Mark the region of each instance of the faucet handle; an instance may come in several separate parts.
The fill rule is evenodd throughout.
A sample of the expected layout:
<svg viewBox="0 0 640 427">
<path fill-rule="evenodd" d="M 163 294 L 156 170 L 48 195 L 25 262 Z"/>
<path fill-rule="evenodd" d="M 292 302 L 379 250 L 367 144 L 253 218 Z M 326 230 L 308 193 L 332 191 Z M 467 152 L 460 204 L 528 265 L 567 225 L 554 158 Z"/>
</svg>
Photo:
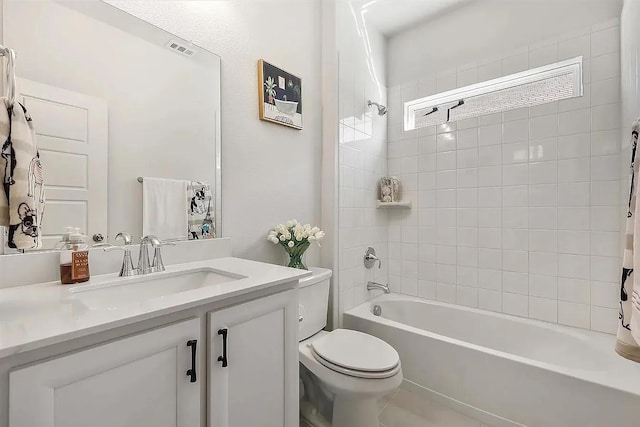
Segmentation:
<svg viewBox="0 0 640 427">
<path fill-rule="evenodd" d="M 141 238 L 141 244 L 149 243 L 152 247 L 156 248 L 160 246 L 161 246 L 162 242 L 157 236 L 153 235 L 148 235 Z"/>
<path fill-rule="evenodd" d="M 116 240 L 122 240 L 124 245 L 126 246 L 131 244 L 132 242 L 132 238 L 130 234 L 126 232 L 119 232 L 115 237 Z"/>
<path fill-rule="evenodd" d="M 126 242 L 124 246 L 119 246 L 111 245 L 103 248 L 103 251 L 108 252 L 116 250 L 121 250 L 124 252 L 122 264 L 119 274 L 120 277 L 124 277 L 131 276 L 137 274 L 133 266 L 131 255 L 131 251 Z"/>
<path fill-rule="evenodd" d="M 163 246 L 175 246 L 175 242 L 165 241 L 158 241 L 157 246 L 154 246 L 155 250 L 154 251 L 154 255 L 153 260 L 151 266 L 151 272 L 160 272 L 165 271 L 165 267 L 162 259 L 161 248 Z"/>
<path fill-rule="evenodd" d="M 372 247 L 368 247 L 363 258 L 364 264 L 366 268 L 370 269 L 374 266 L 377 261 L 378 263 L 378 267 L 380 270 L 382 264 L 381 259 L 377 257 L 375 249 Z"/>
</svg>

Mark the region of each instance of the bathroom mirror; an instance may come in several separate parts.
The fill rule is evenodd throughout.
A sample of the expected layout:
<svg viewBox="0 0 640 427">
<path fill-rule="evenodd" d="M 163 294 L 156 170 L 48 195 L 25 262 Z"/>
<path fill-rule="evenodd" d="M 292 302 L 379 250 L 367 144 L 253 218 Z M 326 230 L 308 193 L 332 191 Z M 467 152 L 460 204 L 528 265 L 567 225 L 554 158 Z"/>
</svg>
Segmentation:
<svg viewBox="0 0 640 427">
<path fill-rule="evenodd" d="M 126 231 L 132 235 L 135 243 L 143 233 L 143 185 L 139 176 L 208 183 L 212 195 L 210 210 L 216 237 L 221 236 L 220 211 L 220 57 L 102 1 L 3 0 L 3 45 L 16 51 L 17 96 L 32 116 L 44 170 L 46 202 L 42 227 L 43 249 L 53 248 L 67 226 L 79 227 L 91 243 L 112 241 L 117 232 Z"/>
</svg>

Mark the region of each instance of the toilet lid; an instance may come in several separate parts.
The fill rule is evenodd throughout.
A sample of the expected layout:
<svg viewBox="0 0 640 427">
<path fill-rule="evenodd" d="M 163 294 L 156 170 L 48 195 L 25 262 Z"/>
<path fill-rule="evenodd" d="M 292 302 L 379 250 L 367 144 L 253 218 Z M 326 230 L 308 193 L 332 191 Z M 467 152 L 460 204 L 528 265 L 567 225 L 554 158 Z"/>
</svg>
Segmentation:
<svg viewBox="0 0 640 427">
<path fill-rule="evenodd" d="M 400 360 L 397 351 L 391 346 L 379 338 L 357 331 L 342 329 L 337 329 L 312 342 L 311 347 L 315 354 L 332 364 L 352 371 L 371 372 L 383 372 L 392 370 L 398 366 Z"/>
</svg>

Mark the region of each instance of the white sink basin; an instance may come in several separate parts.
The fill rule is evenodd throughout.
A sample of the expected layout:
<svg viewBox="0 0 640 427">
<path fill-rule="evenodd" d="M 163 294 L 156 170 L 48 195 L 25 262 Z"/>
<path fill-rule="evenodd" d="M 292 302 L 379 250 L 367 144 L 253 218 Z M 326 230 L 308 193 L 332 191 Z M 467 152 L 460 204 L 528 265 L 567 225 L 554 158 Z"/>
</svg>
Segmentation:
<svg viewBox="0 0 640 427">
<path fill-rule="evenodd" d="M 137 276 L 126 278 L 117 278 L 99 283 L 75 286 L 69 289 L 73 300 L 81 303 L 89 309 L 96 310 L 114 309 L 124 305 L 173 295 L 183 292 L 233 281 L 244 278 L 243 276 L 206 268 L 201 269 L 173 272 L 154 273 L 147 275 Z"/>
</svg>

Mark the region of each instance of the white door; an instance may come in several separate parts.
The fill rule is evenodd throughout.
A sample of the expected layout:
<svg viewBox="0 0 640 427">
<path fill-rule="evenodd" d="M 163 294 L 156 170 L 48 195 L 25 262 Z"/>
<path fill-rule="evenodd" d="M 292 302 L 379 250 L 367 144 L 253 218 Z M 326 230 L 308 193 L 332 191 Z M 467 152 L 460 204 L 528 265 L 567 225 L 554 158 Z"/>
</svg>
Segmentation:
<svg viewBox="0 0 640 427">
<path fill-rule="evenodd" d="M 42 227 L 43 248 L 51 248 L 57 242 L 67 226 L 77 226 L 91 238 L 94 234 L 101 233 L 106 239 L 107 233 L 107 168 L 108 146 L 108 110 L 106 101 L 98 98 L 21 78 L 16 80 L 20 102 L 26 107 L 32 117 L 37 134 L 37 142 L 43 165 L 46 196 L 45 212 Z"/>
<path fill-rule="evenodd" d="M 298 401 L 298 353 L 297 290 L 292 290 L 209 314 L 209 427 L 297 427 L 299 422 Z"/>
<path fill-rule="evenodd" d="M 193 319 L 176 324 L 10 372 L 10 391 L 9 427 L 197 427 L 201 427 L 201 412 L 200 383 L 204 378 L 204 373 L 196 369 L 196 381 L 192 382 L 187 370 L 192 369 L 192 348 L 187 343 L 200 337 L 200 319 Z M 197 345 L 199 353 L 204 354 Z"/>
</svg>

